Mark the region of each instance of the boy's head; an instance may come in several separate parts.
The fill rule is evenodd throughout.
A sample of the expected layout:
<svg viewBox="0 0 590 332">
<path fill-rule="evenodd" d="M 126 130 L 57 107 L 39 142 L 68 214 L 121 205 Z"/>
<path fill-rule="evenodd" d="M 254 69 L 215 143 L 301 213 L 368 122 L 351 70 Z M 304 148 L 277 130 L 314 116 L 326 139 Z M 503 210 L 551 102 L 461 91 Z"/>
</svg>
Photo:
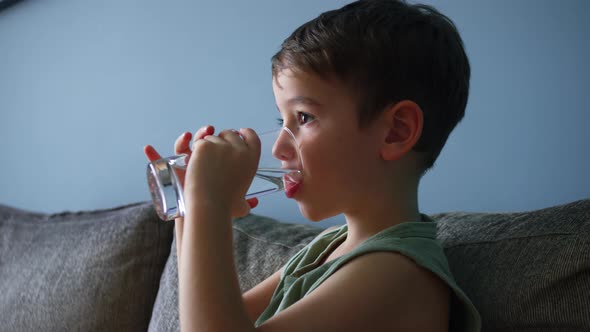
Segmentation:
<svg viewBox="0 0 590 332">
<path fill-rule="evenodd" d="M 368 126 L 388 107 L 404 100 L 410 100 L 419 105 L 423 114 L 422 134 L 413 149 L 423 156 L 423 172 L 432 167 L 453 128 L 462 119 L 468 98 L 470 67 L 461 39 L 453 23 L 446 17 L 431 7 L 423 5 L 412 5 L 396 0 L 360 0 L 345 6 L 340 9 L 324 13 L 295 30 L 283 43 L 281 49 L 272 59 L 272 71 L 275 78 L 284 69 L 309 72 L 326 79 L 335 79 L 343 83 L 358 102 L 358 118 L 360 128 Z"/>
</svg>

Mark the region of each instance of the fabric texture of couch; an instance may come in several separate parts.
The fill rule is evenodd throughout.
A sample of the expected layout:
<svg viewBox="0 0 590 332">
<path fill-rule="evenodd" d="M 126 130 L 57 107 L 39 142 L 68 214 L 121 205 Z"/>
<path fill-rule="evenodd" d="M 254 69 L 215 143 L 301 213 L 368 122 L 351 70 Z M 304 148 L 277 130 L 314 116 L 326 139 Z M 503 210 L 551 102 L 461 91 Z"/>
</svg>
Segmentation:
<svg viewBox="0 0 590 332">
<path fill-rule="evenodd" d="M 72 213 L 42 214 L 0 205 L 0 331 L 179 331 L 176 257 L 172 223 L 160 222 L 148 201 L 111 209 Z M 482 331 L 590 331 L 590 199 L 534 211 L 506 213 L 454 212 L 431 215 L 437 221 L 438 237 L 444 247 L 453 273 L 458 283 L 482 314 Z M 285 223 L 253 214 L 234 221 L 234 241 L 236 265 L 242 290 L 248 289 L 271 274 L 319 233 L 321 229 L 306 225 Z"/>
</svg>

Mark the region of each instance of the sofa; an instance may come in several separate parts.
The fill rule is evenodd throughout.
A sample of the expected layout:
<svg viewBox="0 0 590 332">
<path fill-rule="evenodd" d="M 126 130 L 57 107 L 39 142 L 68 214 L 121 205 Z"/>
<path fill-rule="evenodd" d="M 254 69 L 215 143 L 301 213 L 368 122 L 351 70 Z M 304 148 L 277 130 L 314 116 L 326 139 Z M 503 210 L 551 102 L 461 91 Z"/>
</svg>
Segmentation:
<svg viewBox="0 0 590 332">
<path fill-rule="evenodd" d="M 37 213 L 0 204 L 0 331 L 179 331 L 177 302 L 178 298 L 176 258 L 173 222 L 161 222 L 148 201 L 110 209 L 52 214 Z M 458 283 L 472 300 L 482 315 L 482 331 L 590 331 L 590 198 L 534 211 L 497 213 L 473 212 L 453 212 L 430 215 L 437 221 L 438 237 L 445 250 L 453 273 Z M 233 221 L 235 261 L 242 289 L 246 290 L 267 277 L 322 230 L 308 225 L 287 223 L 253 214 Z"/>
</svg>

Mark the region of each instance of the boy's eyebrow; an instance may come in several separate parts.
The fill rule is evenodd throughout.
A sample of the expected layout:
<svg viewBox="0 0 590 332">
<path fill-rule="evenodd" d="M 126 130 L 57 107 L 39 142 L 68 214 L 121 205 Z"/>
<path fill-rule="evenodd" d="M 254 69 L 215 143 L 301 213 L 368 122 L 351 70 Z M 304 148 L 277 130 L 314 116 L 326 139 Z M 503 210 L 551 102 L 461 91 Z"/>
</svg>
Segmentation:
<svg viewBox="0 0 590 332">
<path fill-rule="evenodd" d="M 287 100 L 287 104 L 291 106 L 301 104 L 312 106 L 322 106 L 322 104 L 316 100 L 312 98 L 303 96 L 296 96 Z"/>
</svg>

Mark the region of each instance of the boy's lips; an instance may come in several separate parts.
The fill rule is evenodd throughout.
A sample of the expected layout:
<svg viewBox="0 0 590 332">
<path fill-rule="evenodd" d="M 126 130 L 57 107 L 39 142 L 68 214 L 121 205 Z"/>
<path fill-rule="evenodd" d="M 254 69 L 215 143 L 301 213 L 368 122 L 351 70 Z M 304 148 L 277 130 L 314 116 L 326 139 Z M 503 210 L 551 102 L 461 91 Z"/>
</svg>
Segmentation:
<svg viewBox="0 0 590 332">
<path fill-rule="evenodd" d="M 291 199 L 299 190 L 301 186 L 303 180 L 300 172 L 292 172 L 283 176 L 283 182 L 286 196 Z"/>
</svg>

